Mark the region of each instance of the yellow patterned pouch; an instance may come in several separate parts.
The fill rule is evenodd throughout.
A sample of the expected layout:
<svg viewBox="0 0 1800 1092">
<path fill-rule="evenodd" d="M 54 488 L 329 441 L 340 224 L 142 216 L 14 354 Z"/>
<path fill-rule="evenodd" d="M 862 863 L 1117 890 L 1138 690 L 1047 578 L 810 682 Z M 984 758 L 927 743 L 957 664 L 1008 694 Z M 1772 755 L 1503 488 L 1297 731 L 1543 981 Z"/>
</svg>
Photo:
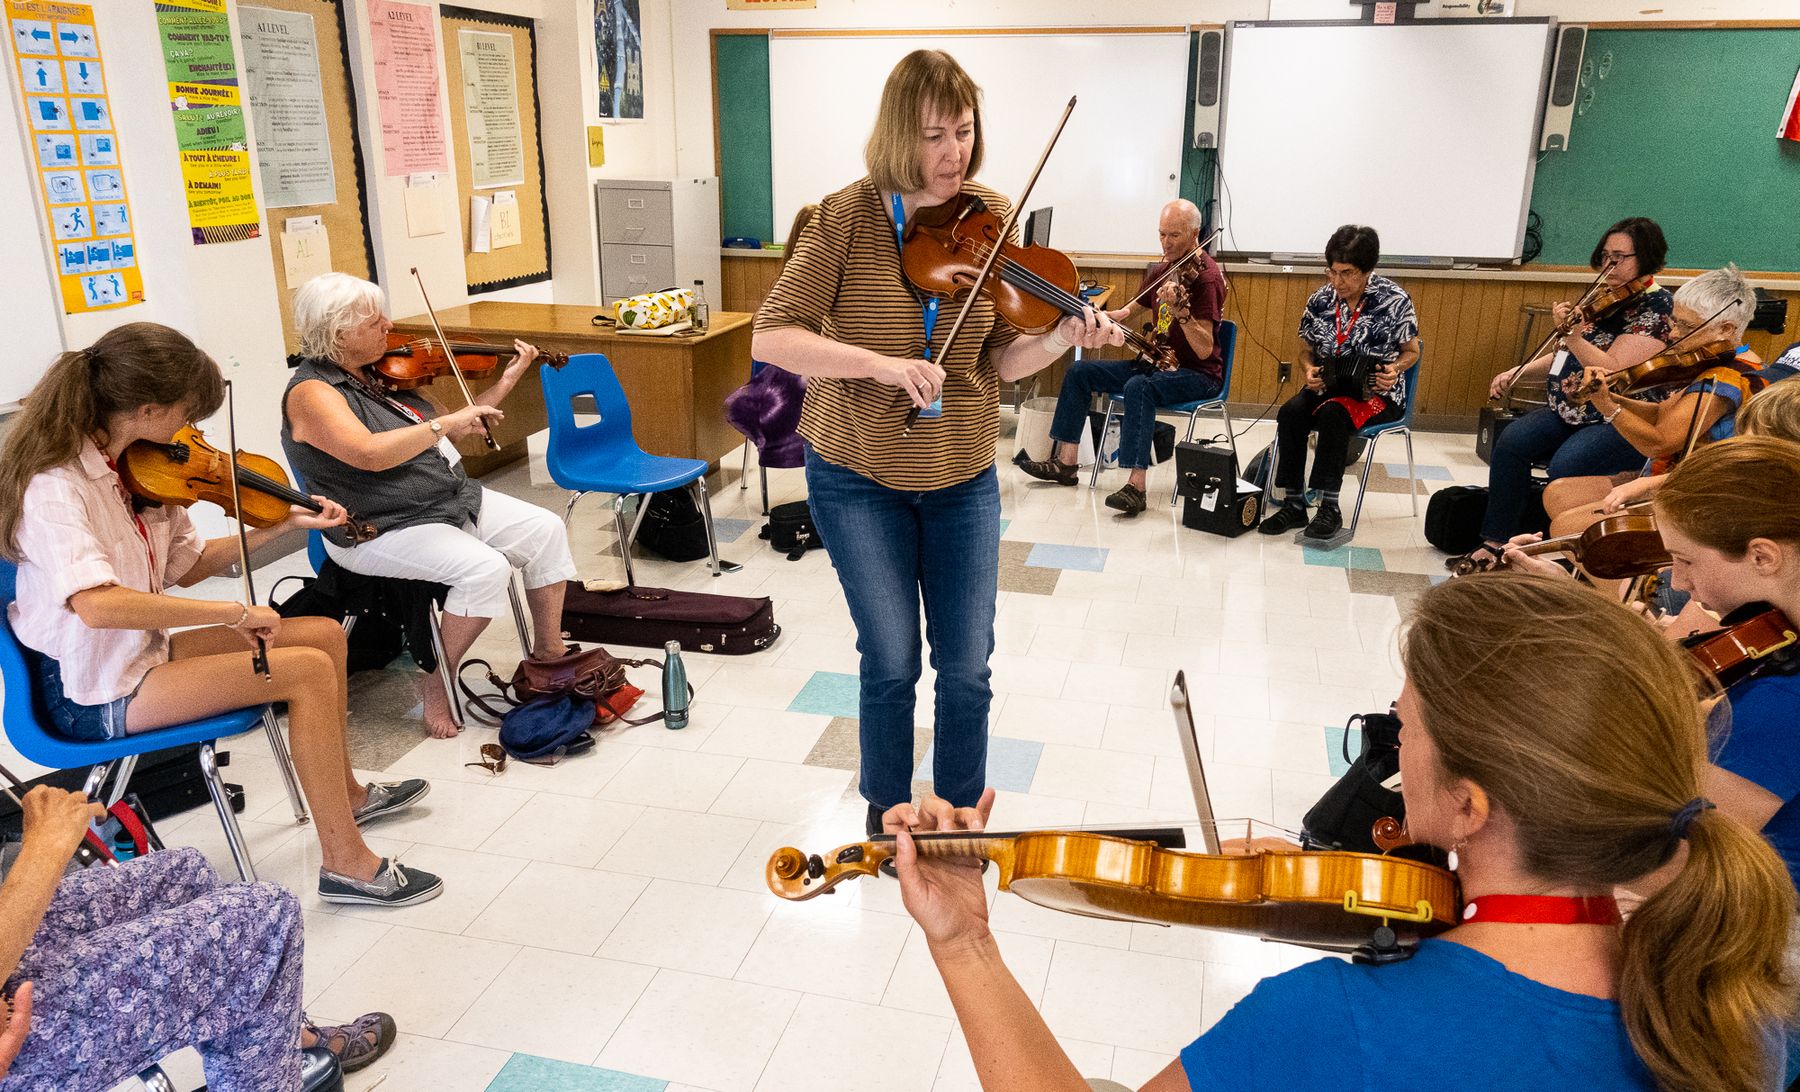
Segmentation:
<svg viewBox="0 0 1800 1092">
<path fill-rule="evenodd" d="M 688 320 L 693 303 L 692 289 L 680 288 L 642 294 L 617 300 L 613 305 L 616 326 L 621 328 L 651 330 Z"/>
</svg>

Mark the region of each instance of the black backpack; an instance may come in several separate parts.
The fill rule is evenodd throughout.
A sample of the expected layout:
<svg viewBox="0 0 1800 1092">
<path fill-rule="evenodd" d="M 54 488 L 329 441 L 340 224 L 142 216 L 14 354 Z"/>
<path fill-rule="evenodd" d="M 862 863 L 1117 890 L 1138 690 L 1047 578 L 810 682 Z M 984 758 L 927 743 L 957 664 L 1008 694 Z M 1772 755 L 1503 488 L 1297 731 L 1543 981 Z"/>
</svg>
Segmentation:
<svg viewBox="0 0 1800 1092">
<path fill-rule="evenodd" d="M 789 560 L 798 560 L 809 550 L 826 546 L 812 519 L 808 503 L 803 500 L 776 505 L 769 511 L 769 522 L 761 529 L 760 537 L 768 541 L 775 550 L 785 553 Z"/>
<path fill-rule="evenodd" d="M 1342 744 L 1345 760 L 1350 760 L 1348 745 L 1350 728 L 1361 726 L 1362 750 L 1346 772 L 1302 818 L 1302 831 L 1306 844 L 1327 849 L 1367 853 L 1381 853 L 1371 835 L 1376 821 L 1387 816 L 1404 823 L 1405 805 L 1402 794 L 1382 784 L 1399 772 L 1399 719 L 1389 712 L 1353 715 L 1346 725 Z"/>
<path fill-rule="evenodd" d="M 1486 512 L 1488 491 L 1485 487 L 1467 486 L 1449 486 L 1432 493 L 1427 506 L 1424 531 L 1428 543 L 1447 554 L 1457 555 L 1468 553 L 1482 543 L 1481 526 Z"/>
<path fill-rule="evenodd" d="M 691 561 L 710 556 L 704 519 L 689 490 L 684 486 L 651 494 L 648 498 L 636 542 L 666 560 L 681 562 Z"/>
</svg>

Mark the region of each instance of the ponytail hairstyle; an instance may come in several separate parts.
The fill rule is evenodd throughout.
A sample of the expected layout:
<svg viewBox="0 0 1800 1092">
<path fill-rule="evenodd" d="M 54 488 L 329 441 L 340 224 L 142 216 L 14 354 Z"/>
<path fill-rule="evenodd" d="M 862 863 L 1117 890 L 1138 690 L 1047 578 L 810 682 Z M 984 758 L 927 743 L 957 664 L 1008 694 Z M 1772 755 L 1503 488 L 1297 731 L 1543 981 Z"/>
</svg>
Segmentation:
<svg viewBox="0 0 1800 1092">
<path fill-rule="evenodd" d="M 105 427 L 110 415 L 149 406 L 181 405 L 195 421 L 214 414 L 224 401 L 223 378 L 216 362 L 179 331 L 155 323 L 141 322 L 116 327 L 86 349 L 62 353 L 26 398 L 19 417 L 0 448 L 0 554 L 16 562 L 20 560 L 16 538 L 28 484 L 36 474 L 75 461 L 84 439 Z"/>
<path fill-rule="evenodd" d="M 1776 853 L 1758 833 L 1701 801 L 1701 776 L 1709 761 L 1693 666 L 1655 630 L 1599 593 L 1568 580 L 1495 572 L 1447 582 L 1420 596 L 1403 638 L 1402 657 L 1445 775 L 1477 783 L 1514 824 L 1523 869 L 1549 884 L 1599 887 L 1634 882 L 1672 860 L 1685 837 L 1688 857 L 1673 881 L 1643 903 L 1624 926 L 1618 999 L 1631 1043 L 1662 1089 L 1685 1092 L 1775 1087 L 1779 1077 L 1775 1033 L 1793 1010 L 1790 988 L 1784 977 L 1784 951 L 1795 904 L 1794 886 Z"/>
<path fill-rule="evenodd" d="M 1738 411 L 1735 420 L 1735 431 L 1738 436 L 1760 436 L 1800 442 L 1800 382 L 1788 382 L 1778 381 L 1746 399 Z"/>
<path fill-rule="evenodd" d="M 1800 444 L 1771 436 L 1737 436 L 1705 446 L 1677 464 L 1657 494 L 1655 505 L 1659 518 L 1666 518 L 1691 539 L 1732 559 L 1743 558 L 1752 539 L 1762 538 L 1800 547 Z"/>
</svg>

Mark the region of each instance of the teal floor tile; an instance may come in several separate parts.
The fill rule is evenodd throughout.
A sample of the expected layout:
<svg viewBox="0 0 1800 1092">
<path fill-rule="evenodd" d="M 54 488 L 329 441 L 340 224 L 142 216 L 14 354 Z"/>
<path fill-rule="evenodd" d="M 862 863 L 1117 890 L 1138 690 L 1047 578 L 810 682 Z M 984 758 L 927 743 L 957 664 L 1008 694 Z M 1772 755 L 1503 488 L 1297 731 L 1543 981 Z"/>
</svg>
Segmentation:
<svg viewBox="0 0 1800 1092">
<path fill-rule="evenodd" d="M 1427 480 L 1448 481 L 1453 480 L 1453 475 L 1447 467 L 1432 465 L 1414 465 L 1412 476 L 1414 480 L 1423 481 Z M 1403 479 L 1406 477 L 1406 464 L 1402 462 L 1388 462 L 1383 464 L 1390 476 Z"/>
<path fill-rule="evenodd" d="M 1349 770 L 1350 762 L 1345 760 L 1345 733 L 1349 730 L 1348 751 L 1353 760 L 1360 752 L 1362 728 L 1347 729 L 1344 725 L 1324 727 L 1324 734 L 1326 755 L 1331 776 L 1340 778 Z"/>
<path fill-rule="evenodd" d="M 486 1092 L 665 1092 L 667 1081 L 520 1053 L 515 1053 L 487 1087 Z"/>
<path fill-rule="evenodd" d="M 990 736 L 988 745 L 987 784 L 999 790 L 1024 793 L 1029 792 L 1044 745 L 1040 742 Z M 930 781 L 934 756 L 934 744 L 919 762 L 913 776 L 914 781 Z"/>
<path fill-rule="evenodd" d="M 1010 525 L 1010 519 L 1001 519 L 999 525 L 999 533 L 1002 537 Z"/>
<path fill-rule="evenodd" d="M 1039 543 L 1035 545 L 1026 559 L 1025 565 L 1042 568 L 1054 568 L 1098 572 L 1103 571 L 1109 550 L 1103 548 Z"/>
<path fill-rule="evenodd" d="M 857 718 L 860 714 L 859 701 L 859 681 L 857 675 L 822 671 L 816 671 L 789 706 L 787 711 L 837 717 Z"/>
<path fill-rule="evenodd" d="M 1380 549 L 1350 546 L 1332 550 L 1323 550 L 1303 548 L 1302 552 L 1306 563 L 1310 565 L 1372 571 L 1385 571 L 1385 563 Z"/>
</svg>

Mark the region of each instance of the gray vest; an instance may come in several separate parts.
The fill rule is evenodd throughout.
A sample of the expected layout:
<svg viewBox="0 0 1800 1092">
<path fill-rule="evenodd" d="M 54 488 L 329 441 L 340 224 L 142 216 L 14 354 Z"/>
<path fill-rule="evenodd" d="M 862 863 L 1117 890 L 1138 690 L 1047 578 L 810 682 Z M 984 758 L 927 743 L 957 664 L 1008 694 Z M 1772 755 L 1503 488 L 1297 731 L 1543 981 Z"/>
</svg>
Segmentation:
<svg viewBox="0 0 1800 1092">
<path fill-rule="evenodd" d="M 422 396 L 407 390 L 378 395 L 329 360 L 302 357 L 283 395 L 281 441 L 286 455 L 303 491 L 335 500 L 382 533 L 417 525 L 440 523 L 460 527 L 480 516 L 481 486 L 468 478 L 460 463 L 453 466 L 436 445 L 398 465 L 376 473 L 351 466 L 309 444 L 294 440 L 287 412 L 287 398 L 297 384 L 315 379 L 331 385 L 345 400 L 352 412 L 372 434 L 417 425 L 416 421 L 388 403 L 389 398 L 414 410 L 422 418 L 429 419 L 436 412 Z M 340 527 L 322 532 L 335 545 L 351 547 L 349 532 Z"/>
</svg>

